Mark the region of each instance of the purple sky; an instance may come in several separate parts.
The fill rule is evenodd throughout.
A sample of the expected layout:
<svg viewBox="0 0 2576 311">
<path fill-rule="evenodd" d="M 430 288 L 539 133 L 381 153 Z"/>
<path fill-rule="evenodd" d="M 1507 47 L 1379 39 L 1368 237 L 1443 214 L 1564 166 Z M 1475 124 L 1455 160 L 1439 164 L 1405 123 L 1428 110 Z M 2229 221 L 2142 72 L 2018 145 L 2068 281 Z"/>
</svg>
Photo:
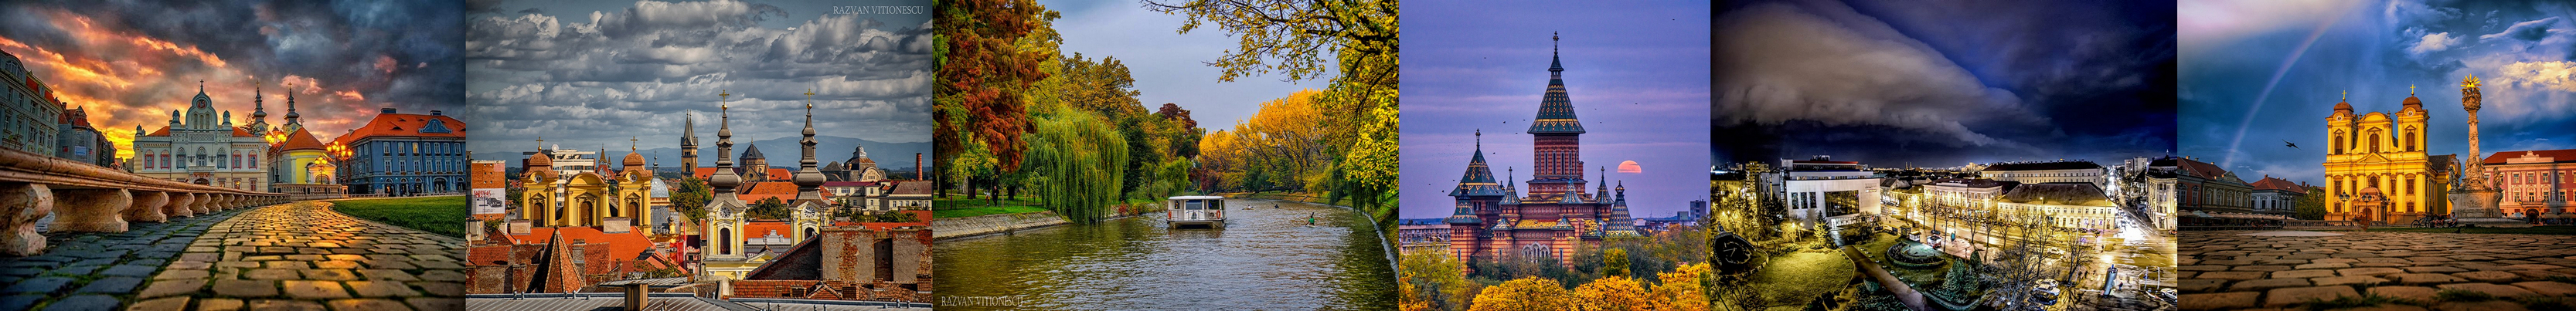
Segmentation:
<svg viewBox="0 0 2576 311">
<path fill-rule="evenodd" d="M 1483 129 L 1486 157 L 1500 179 L 1506 167 L 1518 168 L 1520 179 L 1531 177 L 1531 136 L 1521 133 L 1535 116 L 1548 82 L 1550 32 L 1562 33 L 1564 77 L 1571 100 L 1588 133 L 1581 136 L 1587 181 L 1601 182 L 1595 167 L 1610 167 L 1609 182 L 1625 181 L 1632 212 L 1638 217 L 1669 217 L 1707 195 L 1709 83 L 1709 8 L 1705 3 L 1596 5 L 1547 2 L 1504 3 L 1419 1 L 1404 4 L 1402 183 L 1402 218 L 1435 218 L 1451 214 L 1453 202 L 1446 192 L 1456 184 L 1474 150 L 1474 130 Z M 1617 173 L 1622 161 L 1638 161 L 1643 173 Z"/>
</svg>

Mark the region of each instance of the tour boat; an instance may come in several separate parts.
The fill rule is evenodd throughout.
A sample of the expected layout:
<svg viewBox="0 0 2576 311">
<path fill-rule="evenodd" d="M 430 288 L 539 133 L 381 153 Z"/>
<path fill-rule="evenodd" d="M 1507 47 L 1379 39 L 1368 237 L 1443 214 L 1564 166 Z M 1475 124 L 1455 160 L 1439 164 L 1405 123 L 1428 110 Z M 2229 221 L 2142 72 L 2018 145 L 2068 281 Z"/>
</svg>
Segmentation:
<svg viewBox="0 0 2576 311">
<path fill-rule="evenodd" d="M 1203 227 L 1215 229 L 1222 229 L 1225 225 L 1225 210 L 1223 202 L 1225 198 L 1220 196 L 1176 196 L 1168 198 L 1170 204 L 1166 210 L 1166 221 L 1171 227 L 1176 229 L 1186 227 Z"/>
</svg>

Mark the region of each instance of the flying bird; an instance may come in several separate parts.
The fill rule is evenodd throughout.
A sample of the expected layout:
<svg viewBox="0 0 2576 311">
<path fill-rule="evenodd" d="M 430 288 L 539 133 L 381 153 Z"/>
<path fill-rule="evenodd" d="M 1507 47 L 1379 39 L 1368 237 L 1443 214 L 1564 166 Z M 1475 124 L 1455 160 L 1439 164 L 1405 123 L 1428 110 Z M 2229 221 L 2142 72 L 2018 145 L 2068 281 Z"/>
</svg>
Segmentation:
<svg viewBox="0 0 2576 311">
<path fill-rule="evenodd" d="M 2285 141 L 2284 142 L 2287 147 L 2294 148 L 2298 148 L 2298 146 L 2294 143 L 2293 143 Z"/>
</svg>

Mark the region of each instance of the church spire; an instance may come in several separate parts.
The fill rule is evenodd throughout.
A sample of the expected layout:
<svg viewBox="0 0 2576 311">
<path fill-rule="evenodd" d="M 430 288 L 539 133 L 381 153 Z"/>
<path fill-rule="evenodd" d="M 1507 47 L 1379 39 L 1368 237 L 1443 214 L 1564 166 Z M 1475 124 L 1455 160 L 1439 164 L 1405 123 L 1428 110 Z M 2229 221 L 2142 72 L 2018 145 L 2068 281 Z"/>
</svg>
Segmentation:
<svg viewBox="0 0 2576 311">
<path fill-rule="evenodd" d="M 732 172 L 733 162 L 730 155 L 733 144 L 730 139 L 732 135 L 729 128 L 729 91 L 720 92 L 720 125 L 718 133 L 719 140 L 717 144 L 719 149 L 717 163 L 717 169 L 710 178 L 709 185 L 720 193 L 731 193 L 741 178 Z"/>
<path fill-rule="evenodd" d="M 809 87 L 809 91 L 803 94 L 808 96 L 805 106 L 804 124 L 799 144 L 801 145 L 801 157 L 798 171 L 793 174 L 792 183 L 796 185 L 798 189 L 797 199 L 801 201 L 808 200 L 820 201 L 825 199 L 818 187 L 828 179 L 817 169 L 816 148 L 818 143 L 815 138 L 816 132 L 812 124 L 812 111 L 814 106 L 811 101 L 811 97 L 815 94 Z"/>
<path fill-rule="evenodd" d="M 254 111 L 251 116 L 260 123 L 264 123 L 264 119 L 268 115 L 264 109 L 264 84 L 255 80 Z"/>
<path fill-rule="evenodd" d="M 285 124 L 300 126 L 299 119 L 301 115 L 297 112 L 294 94 L 296 93 L 291 83 L 287 87 L 288 92 L 287 105 L 287 112 L 284 117 L 285 119 Z"/>
</svg>

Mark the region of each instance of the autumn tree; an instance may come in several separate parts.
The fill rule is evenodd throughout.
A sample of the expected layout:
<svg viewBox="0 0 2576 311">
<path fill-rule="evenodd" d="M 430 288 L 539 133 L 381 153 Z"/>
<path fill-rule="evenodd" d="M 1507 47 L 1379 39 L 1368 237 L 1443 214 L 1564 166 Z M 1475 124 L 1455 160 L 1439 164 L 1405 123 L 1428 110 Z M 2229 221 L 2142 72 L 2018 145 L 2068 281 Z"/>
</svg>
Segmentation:
<svg viewBox="0 0 2576 311">
<path fill-rule="evenodd" d="M 1059 15 L 1030 0 L 950 0 L 934 2 L 932 12 L 942 15 L 934 18 L 933 33 L 937 43 L 934 52 L 934 155 L 941 168 L 949 171 L 941 175 L 961 186 L 970 185 L 965 179 L 977 174 L 989 176 L 1018 170 L 1024 145 L 1019 136 L 1032 130 L 1022 96 L 1034 82 L 1047 77 L 1037 63 L 1056 57 L 1048 43 L 1057 40 L 1048 24 Z M 1031 43 L 1039 43 L 1048 48 L 1030 48 Z"/>
<path fill-rule="evenodd" d="M 1705 289 L 1703 285 L 1711 270 L 1711 265 L 1704 263 L 1678 266 L 1674 271 L 1657 273 L 1658 283 L 1653 286 L 1652 294 L 1649 299 L 1657 304 L 1655 310 L 1705 311 L 1710 309 Z"/>
<path fill-rule="evenodd" d="M 1451 257 L 1440 253 L 1408 254 L 1400 258 L 1398 271 L 1406 286 L 1413 288 L 1400 298 L 1400 302 L 1406 299 L 1422 299 L 1420 302 L 1435 310 L 1458 310 L 1466 308 L 1476 293 L 1472 286 L 1477 284 L 1466 279 L 1463 264 Z"/>
<path fill-rule="evenodd" d="M 1573 290 L 1573 296 L 1580 301 L 1570 310 L 1587 311 L 1638 311 L 1655 310 L 1656 303 L 1652 302 L 1651 293 L 1637 280 L 1626 277 L 1605 277 L 1579 286 Z"/>
<path fill-rule="evenodd" d="M 1346 202 L 1371 214 L 1383 226 L 1390 226 L 1393 218 L 1394 186 L 1397 181 L 1398 86 L 1399 6 L 1396 0 L 1188 0 L 1175 3 L 1148 0 L 1147 7 L 1158 12 L 1187 16 L 1190 20 L 1178 29 L 1184 33 L 1211 24 L 1238 38 L 1238 47 L 1204 64 L 1222 69 L 1220 81 L 1232 81 L 1240 77 L 1277 73 L 1289 82 L 1323 77 L 1335 70 L 1322 107 L 1333 124 L 1327 141 L 1330 163 L 1322 185 L 1331 203 Z"/>
<path fill-rule="evenodd" d="M 1559 282 L 1553 279 L 1533 277 L 1512 280 L 1485 288 L 1475 297 L 1474 306 L 1469 310 L 1480 311 L 1553 311 L 1574 309 L 1577 302 Z"/>
</svg>

